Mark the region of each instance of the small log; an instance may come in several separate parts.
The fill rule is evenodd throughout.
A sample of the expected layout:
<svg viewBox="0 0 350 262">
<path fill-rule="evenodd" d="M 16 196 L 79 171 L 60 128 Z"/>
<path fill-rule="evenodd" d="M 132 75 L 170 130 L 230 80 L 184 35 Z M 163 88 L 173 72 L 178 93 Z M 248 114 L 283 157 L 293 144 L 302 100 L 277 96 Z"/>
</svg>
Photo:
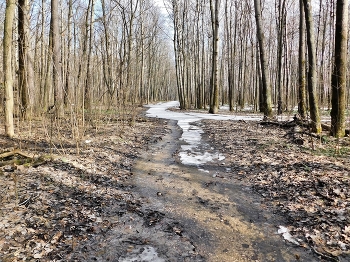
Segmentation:
<svg viewBox="0 0 350 262">
<path fill-rule="evenodd" d="M 44 158 L 44 157 L 35 158 L 34 155 L 29 154 L 17 149 L 14 150 L 9 152 L 7 152 L 0 154 L 0 159 L 4 159 L 0 162 L 0 167 L 10 165 L 20 165 L 32 163 L 31 165 L 34 167 L 37 167 L 47 162 Z M 6 159 L 14 156 L 17 155 L 21 156 L 21 157 L 17 159 L 18 158 Z"/>
<path fill-rule="evenodd" d="M 0 154 L 0 159 L 6 158 L 12 156 L 17 155 L 15 154 L 19 155 L 23 156 L 23 157 L 32 159 L 33 157 L 33 156 L 23 152 L 21 150 L 17 149 L 14 150 L 9 152 L 7 152 Z"/>
<path fill-rule="evenodd" d="M 33 160 L 29 158 L 25 158 L 27 159 L 15 159 L 3 161 L 0 161 L 0 167 L 10 165 L 14 165 L 12 164 L 18 165 L 22 165 L 28 163 L 29 163 Z"/>
<path fill-rule="evenodd" d="M 280 122 L 267 119 L 266 119 L 261 122 L 260 121 L 260 125 L 273 125 L 278 126 L 282 128 L 288 128 L 296 126 L 300 126 L 308 129 L 311 128 L 311 124 L 308 121 L 300 119 L 295 116 L 293 121 L 285 122 Z M 331 131 L 331 126 L 324 124 L 321 123 L 322 130 L 325 131 Z M 304 134 L 320 139 L 322 137 L 321 136 L 313 134 L 309 132 L 304 132 Z M 348 136 L 350 136 L 350 129 L 346 129 L 345 131 L 345 135 Z"/>
<path fill-rule="evenodd" d="M 260 122 L 260 125 L 271 125 L 278 126 L 282 128 L 289 128 L 293 127 L 297 125 L 294 121 L 282 122 L 266 120 L 267 121 L 264 121 Z"/>
<path fill-rule="evenodd" d="M 14 155 L 17 153 L 17 150 L 14 150 L 10 152 L 7 152 L 0 154 L 0 159 L 6 158 Z"/>
</svg>

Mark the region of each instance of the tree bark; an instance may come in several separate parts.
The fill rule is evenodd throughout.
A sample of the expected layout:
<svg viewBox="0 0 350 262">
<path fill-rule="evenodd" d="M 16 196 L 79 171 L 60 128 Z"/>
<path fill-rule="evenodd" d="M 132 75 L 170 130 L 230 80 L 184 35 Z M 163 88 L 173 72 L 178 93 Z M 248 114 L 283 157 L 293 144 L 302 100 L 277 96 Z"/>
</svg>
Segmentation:
<svg viewBox="0 0 350 262">
<path fill-rule="evenodd" d="M 63 98 L 62 80 L 61 73 L 60 49 L 59 21 L 58 0 L 51 0 L 51 16 L 50 27 L 51 47 L 52 58 L 53 66 L 52 79 L 54 95 L 54 102 L 55 112 L 56 116 L 62 117 L 64 115 Z"/>
<path fill-rule="evenodd" d="M 338 137 L 343 137 L 345 134 L 345 106 L 346 102 L 345 97 L 346 88 L 347 54 L 347 47 L 348 5 L 348 0 L 338 0 L 336 8 L 336 23 L 335 40 L 334 53 L 335 57 L 334 62 L 334 66 L 332 76 L 332 99 L 331 122 L 331 135 Z"/>
<path fill-rule="evenodd" d="M 210 3 L 211 14 L 213 39 L 212 42 L 212 57 L 211 82 L 211 91 L 210 106 L 209 113 L 215 114 L 218 113 L 219 105 L 219 97 L 218 74 L 218 52 L 219 30 L 219 18 L 218 16 L 219 12 L 220 0 L 211 0 Z"/>
<path fill-rule="evenodd" d="M 5 19 L 4 24 L 3 50 L 3 63 L 4 77 L 5 99 L 5 135 L 9 137 L 13 137 L 14 135 L 13 108 L 14 106 L 13 89 L 13 85 L 12 62 L 12 50 L 13 28 L 13 24 L 15 12 L 16 4 L 16 0 L 7 0 L 6 3 Z"/>
<path fill-rule="evenodd" d="M 281 115 L 283 110 L 282 107 L 282 84 L 283 86 L 282 79 L 282 62 L 284 45 L 288 44 L 284 42 L 284 35 L 286 23 L 286 17 L 285 0 L 279 0 L 278 3 L 278 20 L 277 24 L 278 28 L 278 43 L 277 64 L 277 115 Z"/>
<path fill-rule="evenodd" d="M 298 84 L 299 82 L 298 93 L 298 114 L 299 112 L 301 118 L 304 119 L 306 118 L 306 73 L 305 62 L 306 64 L 305 57 L 306 52 L 305 43 L 305 18 L 304 11 L 303 0 L 299 0 L 300 6 L 300 12 L 299 33 L 299 55 L 298 59 L 299 73 Z"/>
<path fill-rule="evenodd" d="M 317 90 L 317 73 L 316 69 L 317 65 L 316 60 L 316 47 L 314 33 L 314 26 L 312 14 L 311 0 L 303 0 L 304 6 L 306 26 L 307 36 L 308 58 L 308 85 L 309 102 L 311 123 L 312 131 L 320 134 L 322 130 L 320 118 L 318 105 Z"/>
<path fill-rule="evenodd" d="M 67 24 L 68 22 L 67 31 L 67 36 L 68 40 L 67 51 L 66 71 L 66 77 L 64 89 L 64 94 L 63 98 L 64 106 L 66 107 L 68 106 L 68 102 L 70 89 L 70 79 L 71 71 L 70 73 L 71 67 L 71 62 L 69 58 L 71 54 L 72 35 L 71 34 L 71 22 L 72 16 L 73 2 L 74 1 L 70 0 L 68 2 L 68 11 Z"/>
<path fill-rule="evenodd" d="M 20 114 L 23 119 L 27 118 L 26 117 L 28 105 L 28 83 L 27 78 L 28 80 L 27 69 L 28 64 L 27 61 L 27 56 L 28 48 L 27 50 L 28 42 L 28 36 L 26 32 L 28 25 L 27 19 L 28 21 L 27 12 L 27 0 L 18 0 L 18 62 L 18 79 L 20 102 Z"/>
<path fill-rule="evenodd" d="M 262 85 L 262 90 L 263 94 L 262 96 L 263 100 L 262 102 L 264 115 L 268 117 L 272 116 L 271 94 L 270 87 L 270 82 L 268 76 L 267 67 L 267 63 L 264 44 L 264 35 L 262 31 L 261 10 L 260 0 L 254 0 L 255 14 L 257 30 L 257 36 L 259 44 L 260 60 L 261 65 Z"/>
<path fill-rule="evenodd" d="M 91 78 L 92 78 L 90 71 L 91 71 L 91 67 L 92 47 L 93 30 L 94 4 L 95 4 L 94 0 L 91 0 L 91 6 L 90 4 L 88 5 L 92 8 L 89 10 L 88 8 L 87 12 L 90 12 L 90 15 L 86 14 L 88 15 L 90 19 L 87 26 L 88 26 L 87 32 L 89 32 L 86 37 L 88 38 L 88 42 L 87 63 L 87 69 L 84 88 L 84 109 L 89 110 L 91 110 L 91 106 L 92 102 L 91 95 L 92 90 L 91 90 L 93 85 L 92 84 Z"/>
</svg>

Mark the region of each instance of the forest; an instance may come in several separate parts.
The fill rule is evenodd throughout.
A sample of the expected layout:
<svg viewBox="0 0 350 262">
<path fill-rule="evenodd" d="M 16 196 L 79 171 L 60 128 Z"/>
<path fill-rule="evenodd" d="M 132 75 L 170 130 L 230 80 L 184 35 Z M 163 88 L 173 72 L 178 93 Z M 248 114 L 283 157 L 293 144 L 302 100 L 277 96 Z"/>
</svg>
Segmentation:
<svg viewBox="0 0 350 262">
<path fill-rule="evenodd" d="M 2 49 L 1 99 L 5 101 L 4 108 L 6 134 L 13 137 L 12 114 L 22 119 L 41 115 L 53 106 L 60 116 L 69 110 L 84 122 L 84 112 L 100 108 L 124 108 L 164 100 L 180 100 L 180 108 L 204 108 L 209 106 L 211 111 L 216 111 L 220 104 L 229 104 L 231 112 L 249 106 L 270 116 L 292 111 L 297 107 L 301 118 L 305 119 L 309 115 L 316 132 L 320 132 L 320 113 L 332 110 L 332 133 L 341 137 L 345 135 L 345 108 L 350 104 L 346 82 L 347 62 L 347 3 L 331 1 L 290 1 L 286 0 L 266 1 L 166 1 L 162 3 L 149 1 L 73 1 L 7 1 L 1 4 L 1 26 L 3 34 Z"/>
<path fill-rule="evenodd" d="M 350 252 L 349 133 L 349 42 L 348 1 L 344 0 L 180 0 L 8 0 L 0 2 L 0 102 L 0 218 L 0 261 L 95 261 L 198 261 L 320 261 L 348 261 Z M 196 159 L 194 163 L 187 163 L 184 157 Z M 218 248 L 211 247 L 214 240 Z"/>
</svg>

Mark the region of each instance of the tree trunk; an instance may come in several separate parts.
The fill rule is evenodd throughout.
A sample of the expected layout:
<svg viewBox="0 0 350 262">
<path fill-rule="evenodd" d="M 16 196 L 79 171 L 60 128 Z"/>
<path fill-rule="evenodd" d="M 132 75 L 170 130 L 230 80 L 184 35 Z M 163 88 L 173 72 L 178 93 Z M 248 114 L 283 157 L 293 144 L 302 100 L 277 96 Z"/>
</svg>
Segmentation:
<svg viewBox="0 0 350 262">
<path fill-rule="evenodd" d="M 306 25 L 307 35 L 308 57 L 308 84 L 309 102 L 311 123 L 312 131 L 317 133 L 321 133 L 322 129 L 321 125 L 318 105 L 317 90 L 317 74 L 316 51 L 316 47 L 314 33 L 314 26 L 312 14 L 311 0 L 303 0 L 304 6 Z"/>
<path fill-rule="evenodd" d="M 62 82 L 61 73 L 60 50 L 60 44 L 59 23 L 58 0 L 51 0 L 51 12 L 50 31 L 51 41 L 52 39 L 51 47 L 53 67 L 52 79 L 54 95 L 54 102 L 55 112 L 56 116 L 62 117 L 64 113 L 63 102 L 63 95 Z"/>
<path fill-rule="evenodd" d="M 298 60 L 299 66 L 299 77 L 298 81 L 299 85 L 298 90 L 298 114 L 299 112 L 301 118 L 304 119 L 306 118 L 306 84 L 305 77 L 306 79 L 305 56 L 306 52 L 305 47 L 305 17 L 304 13 L 303 0 L 299 0 L 300 4 L 300 13 L 299 34 L 299 56 Z"/>
<path fill-rule="evenodd" d="M 279 0 L 278 3 L 278 15 L 279 13 L 277 25 L 278 25 L 278 43 L 277 64 L 277 115 L 281 115 L 283 110 L 282 107 L 282 60 L 284 45 L 288 44 L 284 42 L 284 35 L 286 23 L 286 17 L 285 0 Z"/>
<path fill-rule="evenodd" d="M 218 52 L 219 30 L 219 19 L 218 15 L 219 11 L 220 0 L 211 0 L 210 3 L 211 14 L 212 26 L 213 37 L 212 44 L 212 59 L 211 84 L 211 93 L 210 106 L 209 113 L 215 114 L 218 113 L 219 105 L 219 97 L 218 74 Z"/>
<path fill-rule="evenodd" d="M 68 5 L 68 14 L 67 21 L 68 25 L 67 32 L 68 43 L 67 48 L 67 52 L 66 71 L 66 77 L 64 89 L 64 95 L 63 100 L 65 108 L 66 107 L 68 106 L 68 102 L 70 89 L 70 77 L 71 71 L 70 73 L 71 67 L 70 63 L 71 47 L 72 42 L 71 27 L 72 12 L 73 6 L 73 1 L 71 0 L 69 0 Z"/>
<path fill-rule="evenodd" d="M 12 62 L 12 46 L 13 30 L 13 26 L 16 4 L 16 0 L 7 0 L 6 3 L 5 19 L 4 24 L 3 50 L 3 63 L 4 77 L 5 99 L 5 135 L 9 137 L 13 137 L 14 135 L 13 108 L 14 106 L 13 89 L 13 85 Z"/>
<path fill-rule="evenodd" d="M 88 29 L 89 34 L 86 36 L 89 40 L 88 41 L 87 66 L 87 69 L 84 88 L 84 109 L 89 110 L 91 110 L 92 99 L 91 98 L 92 86 L 92 81 L 91 79 L 92 77 L 90 72 L 91 68 L 92 47 L 93 30 L 94 4 L 94 0 L 91 0 L 91 9 L 86 12 L 90 12 L 89 20 Z"/>
<path fill-rule="evenodd" d="M 347 63 L 347 37 L 348 15 L 348 0 L 338 0 L 336 8 L 336 23 L 335 40 L 334 53 L 335 57 L 334 62 L 334 66 L 332 76 L 332 99 L 331 122 L 331 135 L 338 137 L 343 137 L 345 134 L 345 102 Z"/>
<path fill-rule="evenodd" d="M 262 90 L 263 94 L 262 96 L 263 100 L 262 102 L 264 115 L 268 117 L 272 116 L 271 94 L 270 87 L 270 82 L 268 76 L 267 68 L 267 64 L 264 43 L 264 37 L 261 26 L 262 25 L 261 18 L 261 11 L 260 0 L 254 0 L 255 14 L 257 30 L 257 36 L 259 44 L 260 60 L 261 65 L 262 85 Z"/>
<path fill-rule="evenodd" d="M 27 56 L 28 48 L 27 50 L 28 43 L 28 39 L 27 30 L 28 26 L 27 7 L 27 0 L 19 0 L 18 3 L 18 62 L 18 80 L 20 103 L 20 114 L 23 119 L 27 118 L 26 117 L 28 105 L 28 81 L 27 69 L 28 65 L 27 60 Z"/>
</svg>

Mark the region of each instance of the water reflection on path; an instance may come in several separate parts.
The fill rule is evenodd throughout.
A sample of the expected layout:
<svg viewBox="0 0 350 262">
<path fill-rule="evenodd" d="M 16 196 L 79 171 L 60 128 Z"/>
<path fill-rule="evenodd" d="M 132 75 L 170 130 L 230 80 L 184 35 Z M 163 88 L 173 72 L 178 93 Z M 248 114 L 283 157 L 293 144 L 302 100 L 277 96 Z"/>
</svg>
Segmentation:
<svg viewBox="0 0 350 262">
<path fill-rule="evenodd" d="M 204 143 L 201 140 L 201 135 L 203 131 L 198 122 L 205 119 L 220 120 L 234 120 L 257 121 L 261 120 L 261 117 L 255 116 L 242 116 L 215 114 L 210 114 L 186 112 L 176 112 L 166 110 L 172 107 L 178 107 L 180 102 L 174 101 L 170 102 L 160 103 L 153 105 L 148 105 L 149 109 L 147 112 L 147 117 L 154 117 L 171 120 L 176 120 L 178 125 L 183 131 L 181 139 L 187 144 L 181 146 L 181 150 L 179 154 L 182 163 L 186 165 L 195 165 L 199 167 L 208 162 L 225 160 L 225 158 L 221 153 L 213 150 L 209 145 Z"/>
</svg>

